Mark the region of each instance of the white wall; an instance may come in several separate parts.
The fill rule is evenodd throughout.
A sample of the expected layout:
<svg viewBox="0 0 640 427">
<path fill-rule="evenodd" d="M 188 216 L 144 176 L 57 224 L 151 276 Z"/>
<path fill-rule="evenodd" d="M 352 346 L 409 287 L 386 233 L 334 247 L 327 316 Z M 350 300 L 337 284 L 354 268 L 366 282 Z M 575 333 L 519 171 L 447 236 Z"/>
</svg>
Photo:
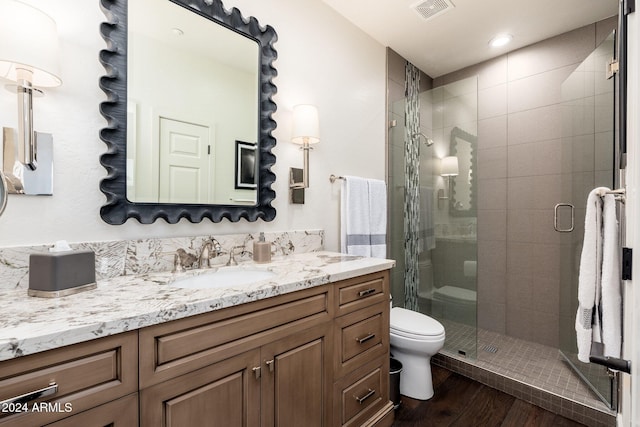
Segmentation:
<svg viewBox="0 0 640 427">
<path fill-rule="evenodd" d="M 184 220 L 174 225 L 167 225 L 162 219 L 151 225 L 142 225 L 133 219 L 120 226 L 109 226 L 100 219 L 99 210 L 105 199 L 99 188 L 99 181 L 106 176 L 106 171 L 99 163 L 99 155 L 107 149 L 97 133 L 107 124 L 99 113 L 98 104 L 106 98 L 98 86 L 99 77 L 105 73 L 98 60 L 98 52 L 105 47 L 98 28 L 103 19 L 97 0 L 25 0 L 47 12 L 57 20 L 61 39 L 62 86 L 48 91 L 45 97 L 36 99 L 34 115 L 37 130 L 54 134 L 54 197 L 10 196 L 7 208 L 0 220 L 0 246 L 49 243 L 59 239 L 77 241 L 179 236 L 212 233 L 226 234 L 268 230 L 272 231 L 309 228 L 326 230 L 326 249 L 339 249 L 339 184 L 329 184 L 329 174 L 350 174 L 382 179 L 385 175 L 385 48 L 342 18 L 320 0 L 271 0 L 265 1 L 225 0 L 225 8 L 237 7 L 247 16 L 256 16 L 262 25 L 272 25 L 278 34 L 276 67 L 279 73 L 274 82 L 279 89 L 275 99 L 279 109 L 273 116 L 278 125 L 274 133 L 278 143 L 274 150 L 277 160 L 274 170 L 277 176 L 274 186 L 277 196 L 274 205 L 278 212 L 273 222 L 212 223 L 208 220 L 196 225 Z M 290 205 L 288 201 L 288 171 L 290 166 L 302 167 L 302 153 L 290 142 L 291 108 L 298 103 L 313 103 L 319 107 L 321 126 L 321 141 L 311 153 L 310 187 L 307 191 L 305 205 Z M 0 94 L 0 126 L 16 126 L 16 103 L 10 92 L 2 90 Z"/>
</svg>

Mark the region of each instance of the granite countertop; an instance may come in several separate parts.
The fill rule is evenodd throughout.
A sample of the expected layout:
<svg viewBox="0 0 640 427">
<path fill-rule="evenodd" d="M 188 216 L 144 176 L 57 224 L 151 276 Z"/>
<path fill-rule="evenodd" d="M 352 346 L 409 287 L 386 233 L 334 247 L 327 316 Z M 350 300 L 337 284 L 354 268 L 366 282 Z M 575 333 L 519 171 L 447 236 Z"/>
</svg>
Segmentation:
<svg viewBox="0 0 640 427">
<path fill-rule="evenodd" d="M 260 268 L 269 270 L 276 274 L 273 278 L 246 285 L 216 289 L 185 289 L 169 286 L 171 282 L 183 277 L 206 273 L 212 270 L 193 270 L 182 273 L 155 273 L 127 276 L 98 281 L 96 289 L 60 298 L 43 298 L 29 297 L 25 290 L 0 290 L 0 298 L 3 302 L 0 319 L 0 361 L 43 351 L 212 311 L 383 270 L 393 267 L 395 262 L 391 260 L 358 257 L 329 252 L 314 252 L 295 255 L 276 257 L 269 264 L 240 263 L 238 268 Z"/>
</svg>

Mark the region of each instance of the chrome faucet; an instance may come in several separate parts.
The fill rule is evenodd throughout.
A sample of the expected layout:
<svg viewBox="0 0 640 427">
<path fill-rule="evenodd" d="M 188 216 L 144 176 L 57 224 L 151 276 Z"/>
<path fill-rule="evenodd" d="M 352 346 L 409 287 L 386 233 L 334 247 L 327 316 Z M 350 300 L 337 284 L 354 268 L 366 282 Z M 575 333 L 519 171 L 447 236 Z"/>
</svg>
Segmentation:
<svg viewBox="0 0 640 427">
<path fill-rule="evenodd" d="M 220 243 L 215 239 L 211 239 L 204 242 L 202 247 L 200 253 L 198 260 L 198 268 L 210 268 L 211 266 L 210 260 L 220 255 L 222 251 Z"/>
<path fill-rule="evenodd" d="M 226 264 L 226 266 L 236 265 L 238 264 L 234 257 L 235 255 L 235 249 L 242 249 L 244 253 L 244 246 L 235 246 L 231 248 L 229 252 L 229 259 Z"/>
</svg>

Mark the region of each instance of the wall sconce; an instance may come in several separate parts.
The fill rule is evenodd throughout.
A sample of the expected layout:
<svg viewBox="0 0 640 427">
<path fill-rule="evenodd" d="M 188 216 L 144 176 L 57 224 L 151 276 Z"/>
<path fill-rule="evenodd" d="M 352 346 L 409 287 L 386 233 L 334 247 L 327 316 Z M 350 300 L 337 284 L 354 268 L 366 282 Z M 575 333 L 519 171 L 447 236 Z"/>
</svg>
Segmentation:
<svg viewBox="0 0 640 427">
<path fill-rule="evenodd" d="M 447 191 L 446 195 L 444 189 L 438 189 L 438 207 L 441 208 L 441 201 L 449 199 L 451 192 L 451 177 L 459 175 L 459 171 L 458 158 L 455 156 L 444 157 L 441 161 L 441 171 L 440 176 L 447 178 Z"/>
<path fill-rule="evenodd" d="M 293 128 L 291 141 L 296 144 L 300 144 L 303 151 L 303 169 L 294 168 L 290 168 L 290 203 L 304 204 L 304 189 L 309 187 L 309 151 L 312 149 L 311 145 L 320 142 L 319 129 L 318 108 L 312 105 L 296 105 L 293 110 Z"/>
<path fill-rule="evenodd" d="M 3 168 L 9 193 L 17 194 L 52 195 L 52 173 L 53 169 L 52 140 L 51 135 L 36 133 L 33 128 L 32 98 L 43 93 L 35 87 L 58 87 L 62 82 L 59 76 L 57 27 L 55 21 L 43 12 L 33 7 L 15 0 L 3 0 L 0 4 L 0 79 L 10 80 L 16 84 L 6 85 L 6 89 L 17 92 L 18 108 L 18 124 L 17 139 L 13 128 L 3 128 Z"/>
</svg>

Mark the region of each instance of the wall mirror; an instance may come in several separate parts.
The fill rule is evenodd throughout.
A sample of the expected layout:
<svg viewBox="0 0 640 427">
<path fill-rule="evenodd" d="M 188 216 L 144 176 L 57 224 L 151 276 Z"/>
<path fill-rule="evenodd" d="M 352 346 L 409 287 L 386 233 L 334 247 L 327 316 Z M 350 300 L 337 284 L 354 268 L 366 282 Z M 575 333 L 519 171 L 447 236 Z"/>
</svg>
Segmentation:
<svg viewBox="0 0 640 427">
<path fill-rule="evenodd" d="M 108 73 L 99 81 L 109 99 L 101 104 L 101 111 L 109 125 L 99 135 L 109 148 L 100 160 L 109 173 L 101 183 L 101 190 L 108 198 L 101 210 L 102 219 L 111 224 L 122 224 L 129 218 L 135 218 L 142 223 L 150 223 L 161 217 L 171 224 L 185 218 L 192 222 L 199 222 L 206 218 L 219 223 L 224 217 L 231 221 L 262 219 L 268 221 L 275 218 L 275 209 L 270 205 L 276 193 L 270 188 L 276 177 L 270 170 L 276 159 L 271 151 L 276 142 L 271 134 L 277 125 L 271 116 L 277 108 L 271 97 L 277 92 L 272 80 L 277 73 L 272 63 L 278 55 L 272 45 L 278 38 L 272 26 L 261 27 L 255 17 L 244 18 L 236 8 L 227 11 L 220 0 L 100 0 L 108 22 L 101 24 L 101 33 L 108 47 L 100 52 L 100 59 Z M 254 147 L 253 156 L 252 171 L 244 171 L 243 185 L 237 185 L 237 140 Z"/>
<path fill-rule="evenodd" d="M 476 162 L 477 136 L 471 134 L 463 130 L 458 127 L 454 127 L 451 131 L 450 142 L 450 154 L 458 158 L 459 171 L 458 175 L 452 177 L 450 201 L 450 212 L 452 216 L 457 216 L 461 217 L 470 216 L 476 216 L 476 202 L 477 192 L 476 173 L 477 167 Z"/>
</svg>

